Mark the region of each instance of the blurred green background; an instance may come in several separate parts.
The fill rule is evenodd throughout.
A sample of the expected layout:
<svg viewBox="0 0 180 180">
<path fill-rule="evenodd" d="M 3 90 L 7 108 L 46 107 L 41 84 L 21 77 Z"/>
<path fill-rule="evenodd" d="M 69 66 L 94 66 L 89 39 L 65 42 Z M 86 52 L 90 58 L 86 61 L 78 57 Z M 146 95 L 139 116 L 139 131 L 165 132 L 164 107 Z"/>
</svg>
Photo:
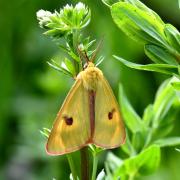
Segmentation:
<svg viewBox="0 0 180 180">
<path fill-rule="evenodd" d="M 59 62 L 63 59 L 63 54 L 50 38 L 42 35 L 43 31 L 39 27 L 36 17 L 36 12 L 40 9 L 52 11 L 57 10 L 68 3 L 76 4 L 78 1 L 55 0 L 51 1 L 47 0 L 28 0 L 9 1 L 1 0 L 0 3 L 0 100 L 0 179 L 4 180 L 35 180 L 54 179 L 68 179 L 70 172 L 67 161 L 65 156 L 52 157 L 46 155 L 45 148 L 46 139 L 38 132 L 44 127 L 51 127 L 56 114 L 73 82 L 73 81 L 64 75 L 57 72 L 48 66 L 46 62 L 53 57 Z M 85 4 L 89 6 L 92 12 L 92 20 L 85 33 L 93 38 L 100 39 L 104 36 L 104 42 L 100 53 L 105 56 L 105 60 L 100 66 L 117 96 L 119 81 L 123 84 L 126 93 L 133 106 L 140 115 L 148 104 L 153 102 L 154 96 L 157 89 L 161 82 L 168 77 L 157 73 L 139 71 L 127 68 L 112 58 L 113 54 L 119 55 L 127 59 L 144 64 L 150 62 L 144 54 L 142 45 L 133 41 L 123 34 L 116 26 L 113 22 L 108 8 L 104 6 L 101 1 L 82 0 Z M 166 148 L 162 150 L 162 156 L 161 165 L 155 174 L 143 179 L 148 179 L 179 180 L 180 153 L 171 148 Z M 164 21 L 172 23 L 180 30 L 180 13 L 177 0 L 155 0 L 145 1 L 143 2 L 158 13 Z M 173 134 L 177 135 L 180 130 L 177 119 Z M 105 160 L 102 158 L 100 168 Z"/>
</svg>

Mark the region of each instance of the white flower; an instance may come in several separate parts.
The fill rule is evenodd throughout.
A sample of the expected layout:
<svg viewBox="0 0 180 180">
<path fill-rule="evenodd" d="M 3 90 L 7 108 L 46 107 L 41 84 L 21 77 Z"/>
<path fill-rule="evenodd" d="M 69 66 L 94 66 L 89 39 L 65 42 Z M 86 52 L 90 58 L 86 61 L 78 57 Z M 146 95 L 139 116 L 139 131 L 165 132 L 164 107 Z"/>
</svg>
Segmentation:
<svg viewBox="0 0 180 180">
<path fill-rule="evenodd" d="M 72 5 L 67 4 L 67 5 L 63 7 L 66 9 L 72 9 L 74 7 Z"/>
<path fill-rule="evenodd" d="M 79 4 L 76 4 L 75 8 L 78 10 L 80 10 L 85 9 L 85 5 L 81 2 L 77 3 Z"/>
<path fill-rule="evenodd" d="M 52 16 L 52 13 L 48 11 L 42 10 L 43 9 L 39 10 L 36 14 L 38 19 L 45 19 L 43 18 L 48 17 Z"/>
<path fill-rule="evenodd" d="M 50 20 L 50 17 L 54 16 L 53 15 L 51 12 L 47 11 L 40 9 L 42 10 L 40 10 L 36 13 L 37 17 L 37 18 L 39 21 L 40 27 L 45 27 Z"/>
</svg>

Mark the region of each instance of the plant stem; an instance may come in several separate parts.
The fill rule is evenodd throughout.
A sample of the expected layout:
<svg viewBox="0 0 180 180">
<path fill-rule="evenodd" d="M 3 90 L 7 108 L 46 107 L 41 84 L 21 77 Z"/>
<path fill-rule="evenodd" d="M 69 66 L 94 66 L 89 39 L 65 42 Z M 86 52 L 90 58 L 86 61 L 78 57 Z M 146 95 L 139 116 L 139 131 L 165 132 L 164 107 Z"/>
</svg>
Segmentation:
<svg viewBox="0 0 180 180">
<path fill-rule="evenodd" d="M 68 161 L 71 171 L 73 179 L 73 180 L 77 180 L 78 175 L 77 177 L 75 166 L 73 161 L 72 156 L 71 154 L 67 154 L 66 156 L 68 160 Z"/>
<path fill-rule="evenodd" d="M 96 178 L 97 169 L 98 161 L 98 157 L 96 153 L 94 156 L 93 154 L 93 165 L 92 178 L 91 180 L 95 180 Z"/>
<path fill-rule="evenodd" d="M 88 151 L 88 147 L 85 147 L 80 150 L 81 156 L 81 180 L 89 180 L 89 158 Z"/>
</svg>

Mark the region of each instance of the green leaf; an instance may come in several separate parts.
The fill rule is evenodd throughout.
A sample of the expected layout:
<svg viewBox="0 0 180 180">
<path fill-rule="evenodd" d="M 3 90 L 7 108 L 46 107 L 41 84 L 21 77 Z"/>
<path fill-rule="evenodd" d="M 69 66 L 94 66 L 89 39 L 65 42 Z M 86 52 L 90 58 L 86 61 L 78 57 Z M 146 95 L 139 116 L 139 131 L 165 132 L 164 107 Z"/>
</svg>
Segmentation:
<svg viewBox="0 0 180 180">
<path fill-rule="evenodd" d="M 72 154 L 66 154 L 67 159 L 71 170 L 70 179 L 77 180 L 79 180 L 77 173 L 77 172 L 73 158 Z"/>
<path fill-rule="evenodd" d="M 172 82 L 171 84 L 175 90 L 180 91 L 180 82 Z"/>
<path fill-rule="evenodd" d="M 135 40 L 139 42 L 148 43 L 161 44 L 165 46 L 167 45 L 164 34 L 163 30 L 164 26 L 164 23 L 160 22 L 158 18 L 157 20 L 154 15 L 149 14 L 149 12 L 147 12 L 134 6 L 133 5 L 126 2 L 120 2 L 112 5 L 111 10 L 112 17 L 114 21 L 120 29 L 130 37 Z"/>
<path fill-rule="evenodd" d="M 96 180 L 105 180 L 105 176 L 106 178 L 105 173 L 104 169 L 103 168 L 98 175 Z"/>
<path fill-rule="evenodd" d="M 140 70 L 153 71 L 162 73 L 172 75 L 177 74 L 178 76 L 178 70 L 177 66 L 173 65 L 163 64 L 153 64 L 143 65 L 130 62 L 120 57 L 114 55 L 113 57 L 121 62 L 128 67 Z"/>
<path fill-rule="evenodd" d="M 83 43 L 82 41 L 83 46 L 83 50 L 88 51 L 88 49 L 97 41 L 95 39 L 91 41 L 90 42 L 90 37 L 85 38 L 83 41 L 82 39 Z"/>
<path fill-rule="evenodd" d="M 144 4 L 140 1 L 138 0 L 120 0 L 121 2 L 125 2 L 124 1 L 133 5 L 149 14 L 150 16 L 158 21 L 160 21 L 158 22 L 162 24 L 165 22 L 163 22 L 158 14 L 149 8 Z"/>
<path fill-rule="evenodd" d="M 162 64 L 160 63 L 165 63 L 173 65 L 178 65 L 177 59 L 173 56 L 175 55 L 170 54 L 168 50 L 162 47 L 156 45 L 150 44 L 148 44 L 144 46 L 144 49 L 146 54 L 150 59 L 156 63 Z"/>
<path fill-rule="evenodd" d="M 49 66 L 50 66 L 54 69 L 66 75 L 73 77 L 73 76 L 66 68 L 62 67 L 53 60 L 50 61 L 52 62 L 47 62 Z M 63 62 L 63 66 L 67 66 L 64 64 Z"/>
<path fill-rule="evenodd" d="M 135 133 L 137 132 L 141 132 L 145 130 L 145 128 L 141 119 L 138 115 L 134 110 L 128 100 L 125 94 L 121 85 L 119 85 L 119 101 L 121 106 L 121 110 L 125 123 L 127 126 L 131 131 L 131 132 Z"/>
<path fill-rule="evenodd" d="M 131 155 L 137 154 L 136 153 L 136 152 L 130 141 L 129 136 L 129 134 L 127 130 L 126 131 L 126 139 L 125 144 L 122 145 L 121 148 L 124 152 L 130 156 Z"/>
<path fill-rule="evenodd" d="M 108 164 L 108 167 L 111 169 L 116 169 L 122 165 L 124 163 L 123 160 L 118 157 L 111 152 L 108 152 L 106 160 Z"/>
<path fill-rule="evenodd" d="M 89 149 L 88 150 L 93 154 L 91 155 L 95 156 L 102 152 L 104 149 L 96 146 L 93 144 L 89 144 L 88 147 L 89 145 Z"/>
<path fill-rule="evenodd" d="M 153 136 L 155 137 L 153 139 L 161 138 L 166 136 L 171 132 L 172 132 L 173 129 L 175 124 L 174 122 L 176 119 L 178 114 L 179 108 L 177 107 L 172 103 L 171 103 L 166 106 L 165 107 L 160 117 L 159 116 L 158 124 L 158 128 L 156 127 L 157 125 L 152 125 L 155 127 Z M 155 122 L 155 119 L 154 120 Z"/>
<path fill-rule="evenodd" d="M 153 123 L 154 127 L 158 127 L 158 125 L 161 119 L 163 119 L 163 118 L 168 111 L 168 110 L 171 106 L 174 101 L 177 97 L 175 92 L 172 86 L 171 87 L 171 82 L 173 82 L 177 81 L 177 78 L 174 77 L 174 78 L 169 79 L 164 82 L 160 87 L 157 92 L 156 95 L 155 101 L 153 107 L 154 112 L 154 116 Z"/>
<path fill-rule="evenodd" d="M 40 132 L 44 137 L 48 138 L 50 134 L 51 130 L 50 132 L 50 129 L 46 128 L 43 128 L 43 130 L 40 130 Z"/>
<path fill-rule="evenodd" d="M 137 151 L 135 152 L 139 152 L 142 148 L 144 144 L 145 140 L 145 137 L 141 134 L 143 133 L 137 132 L 135 133 L 133 133 L 132 138 L 132 144 L 133 148 Z"/>
<path fill-rule="evenodd" d="M 153 143 L 159 145 L 161 147 L 171 146 L 175 146 L 180 145 L 180 137 L 167 137 L 169 138 L 159 139 L 157 140 Z"/>
<path fill-rule="evenodd" d="M 164 30 L 167 40 L 172 47 L 174 47 L 175 50 L 180 53 L 180 34 L 179 32 L 173 25 L 169 24 L 165 24 Z"/>
<path fill-rule="evenodd" d="M 80 58 L 72 51 L 69 51 L 68 53 L 75 61 L 79 63 L 80 62 Z"/>
<path fill-rule="evenodd" d="M 112 5 L 118 1 L 119 0 L 102 0 L 102 1 L 106 6 L 111 7 L 111 5 Z"/>
<path fill-rule="evenodd" d="M 106 174 L 106 180 L 109 180 L 113 179 L 112 173 L 110 169 L 110 167 L 109 167 L 107 162 L 105 162 L 105 168 L 107 176 Z"/>
<path fill-rule="evenodd" d="M 137 173 L 143 175 L 147 175 L 152 173 L 158 168 L 160 161 L 160 147 L 157 145 L 153 145 L 149 147 L 136 156 L 130 158 L 125 160 L 123 164 L 118 168 L 114 170 L 114 179 L 118 179 L 119 177 L 121 178 L 122 176 L 129 175 L 129 176 L 134 175 L 134 177 Z"/>
<path fill-rule="evenodd" d="M 68 70 L 73 76 L 74 78 L 76 74 L 76 72 L 74 66 L 72 62 L 73 61 L 68 60 L 70 59 L 65 58 L 64 62 Z"/>
<path fill-rule="evenodd" d="M 151 104 L 149 105 L 148 105 L 144 111 L 143 116 L 142 118 L 146 126 L 149 126 L 153 118 L 154 114 L 153 109 L 153 105 Z"/>
<path fill-rule="evenodd" d="M 60 38 L 66 35 L 67 33 L 67 31 L 63 31 L 59 29 L 53 29 L 49 30 L 43 33 L 45 35 L 51 36 L 56 38 Z"/>
<path fill-rule="evenodd" d="M 102 56 L 101 56 L 95 61 L 95 65 L 98 66 L 104 61 L 104 57 Z"/>
</svg>

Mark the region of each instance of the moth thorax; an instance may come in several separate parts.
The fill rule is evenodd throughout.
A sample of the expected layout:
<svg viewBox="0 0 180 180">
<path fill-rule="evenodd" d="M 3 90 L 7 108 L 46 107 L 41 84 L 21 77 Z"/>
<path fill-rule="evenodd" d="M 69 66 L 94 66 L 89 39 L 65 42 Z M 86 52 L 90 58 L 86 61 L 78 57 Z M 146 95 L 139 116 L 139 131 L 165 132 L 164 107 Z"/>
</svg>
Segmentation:
<svg viewBox="0 0 180 180">
<path fill-rule="evenodd" d="M 85 70 L 80 73 L 81 79 L 82 77 L 84 87 L 88 90 L 96 90 L 97 88 L 97 84 L 99 80 L 100 82 L 103 76 L 102 71 L 95 67 L 87 67 Z"/>
</svg>

